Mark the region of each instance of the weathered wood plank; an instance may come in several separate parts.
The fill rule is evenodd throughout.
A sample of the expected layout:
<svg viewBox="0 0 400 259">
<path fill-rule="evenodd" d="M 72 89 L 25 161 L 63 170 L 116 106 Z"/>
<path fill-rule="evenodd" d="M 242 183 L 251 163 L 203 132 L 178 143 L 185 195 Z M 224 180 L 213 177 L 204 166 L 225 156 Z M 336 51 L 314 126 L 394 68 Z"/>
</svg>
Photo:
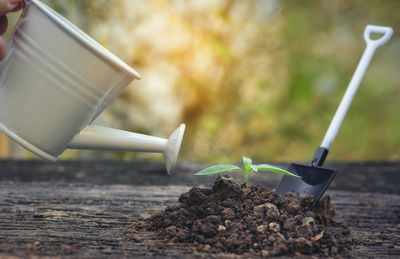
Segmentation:
<svg viewBox="0 0 400 259">
<path fill-rule="evenodd" d="M 174 176 L 167 176 L 164 164 L 151 161 L 134 161 L 130 162 L 112 161 L 59 161 L 55 163 L 38 160 L 25 161 L 7 160 L 0 160 L 0 180 L 8 180 L 25 182 L 36 181 L 59 181 L 101 184 L 161 185 L 184 185 L 188 186 L 199 185 L 210 185 L 217 176 L 193 176 L 195 172 L 207 166 L 207 165 L 188 162 L 184 162 L 177 165 L 176 172 Z M 400 194 L 400 162 L 366 162 L 362 163 L 326 163 L 326 167 L 338 169 L 338 173 L 328 189 L 333 190 L 341 190 Z M 263 173 L 259 174 L 254 174 L 249 180 L 250 183 L 261 184 L 268 188 L 274 188 L 281 178 L 281 175 L 272 173 Z M 276 164 L 284 168 L 288 168 L 288 164 Z M 269 163 L 271 161 L 260 161 Z M 242 176 L 237 175 L 239 179 Z"/>
<path fill-rule="evenodd" d="M 396 256 L 400 256 L 400 195 L 382 194 L 359 192 L 333 191 L 329 191 L 336 211 L 336 215 L 335 220 L 345 223 L 351 229 L 353 236 L 360 240 L 359 248 L 353 250 L 353 255 L 358 258 L 363 257 L 379 258 Z"/>
<path fill-rule="evenodd" d="M 175 201 L 179 194 L 188 190 L 188 187 L 180 186 L 135 186 L 117 185 L 101 186 L 89 184 L 77 184 L 42 182 L 22 183 L 8 182 L 2 181 L 0 185 L 0 255 L 15 255 L 19 256 L 36 255 L 44 256 L 65 255 L 76 255 L 105 256 L 111 254 L 116 256 L 127 255 L 144 255 L 136 248 L 137 244 L 126 244 L 125 229 L 143 212 L 150 209 L 161 209 L 168 204 Z"/>
</svg>

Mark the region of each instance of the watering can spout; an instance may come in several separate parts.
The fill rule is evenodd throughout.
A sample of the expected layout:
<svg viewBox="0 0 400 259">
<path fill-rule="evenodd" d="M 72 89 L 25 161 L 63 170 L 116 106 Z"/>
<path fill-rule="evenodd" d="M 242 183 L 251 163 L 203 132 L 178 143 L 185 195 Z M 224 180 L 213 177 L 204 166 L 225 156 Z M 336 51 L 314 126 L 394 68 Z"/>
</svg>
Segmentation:
<svg viewBox="0 0 400 259">
<path fill-rule="evenodd" d="M 90 125 L 85 128 L 77 135 L 73 139 L 66 148 L 73 149 L 109 150 L 119 151 L 150 152 L 159 153 L 163 153 L 166 165 L 167 172 L 169 175 L 173 174 L 185 129 L 185 124 L 181 124 L 171 135 L 168 139 L 141 134 L 95 125 Z"/>
</svg>

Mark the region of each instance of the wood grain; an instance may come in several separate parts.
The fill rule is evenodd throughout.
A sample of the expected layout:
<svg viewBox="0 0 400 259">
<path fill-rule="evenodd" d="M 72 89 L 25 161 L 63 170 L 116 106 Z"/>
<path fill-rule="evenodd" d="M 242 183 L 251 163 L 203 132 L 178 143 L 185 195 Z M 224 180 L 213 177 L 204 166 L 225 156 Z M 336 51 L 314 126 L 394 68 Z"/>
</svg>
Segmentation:
<svg viewBox="0 0 400 259">
<path fill-rule="evenodd" d="M 186 257 L 179 249 L 167 251 L 147 250 L 143 242 L 129 241 L 125 230 L 142 214 L 150 210 L 159 210 L 176 201 L 180 194 L 189 190 L 191 184 L 180 183 L 176 185 L 166 184 L 155 177 L 156 173 L 150 176 L 152 184 L 134 184 L 130 182 L 114 184 L 111 180 L 109 183 L 95 184 L 84 180 L 80 181 L 74 178 L 65 178 L 67 174 L 74 175 L 84 167 L 78 162 L 70 164 L 67 170 L 61 173 L 61 178 L 54 177 L 50 180 L 42 179 L 39 175 L 45 171 L 57 175 L 57 165 L 44 163 L 31 164 L 19 172 L 16 169 L 14 178 L 5 171 L 10 169 L 10 161 L 8 166 L 0 166 L 0 256 L 17 256 L 22 257 L 35 256 L 110 257 L 155 257 L 159 256 Z M 400 195 L 396 193 L 360 192 L 334 189 L 329 191 L 336 210 L 335 220 L 346 224 L 360 241 L 357 247 L 351 252 L 354 257 L 400 257 Z M 98 177 L 105 176 L 101 171 L 101 163 L 94 162 L 93 166 L 99 170 Z M 124 171 L 115 165 L 116 178 Z M 13 162 L 15 167 L 21 169 L 17 162 Z M 23 182 L 23 175 L 30 180 Z M 105 171 L 111 169 L 104 165 Z"/>
</svg>

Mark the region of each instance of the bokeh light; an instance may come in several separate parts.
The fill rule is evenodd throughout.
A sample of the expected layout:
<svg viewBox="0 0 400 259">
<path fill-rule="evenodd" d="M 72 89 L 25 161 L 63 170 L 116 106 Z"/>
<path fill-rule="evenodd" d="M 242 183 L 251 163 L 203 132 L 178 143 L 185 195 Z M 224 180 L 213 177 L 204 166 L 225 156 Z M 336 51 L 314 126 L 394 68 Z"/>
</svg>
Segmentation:
<svg viewBox="0 0 400 259">
<path fill-rule="evenodd" d="M 363 31 L 367 24 L 390 26 L 396 31 L 389 43 L 377 51 L 332 148 L 329 160 L 400 160 L 400 74 L 397 70 L 400 66 L 399 14 L 400 1 L 327 1 L 252 0 L 246 1 L 220 0 L 185 1 L 181 0 L 85 0 L 49 0 L 44 2 L 66 17 L 130 65 L 142 75 L 142 80 L 133 82 L 101 115 L 96 123 L 147 134 L 166 137 L 182 122 L 188 124 L 180 159 L 209 163 L 232 161 L 239 161 L 243 154 L 260 161 L 308 161 L 322 140 L 365 47 Z M 61 158 L 78 158 L 93 157 L 130 159 L 134 157 L 159 158 L 151 155 L 125 153 L 68 151 Z"/>
</svg>

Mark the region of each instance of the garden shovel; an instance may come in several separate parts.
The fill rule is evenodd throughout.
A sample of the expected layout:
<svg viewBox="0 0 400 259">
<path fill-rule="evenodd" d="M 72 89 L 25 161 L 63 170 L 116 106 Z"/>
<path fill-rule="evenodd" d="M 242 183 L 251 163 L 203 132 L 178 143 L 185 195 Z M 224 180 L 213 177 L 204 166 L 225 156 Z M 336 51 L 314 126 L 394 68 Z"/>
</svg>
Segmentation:
<svg viewBox="0 0 400 259">
<path fill-rule="evenodd" d="M 304 194 L 310 194 L 314 196 L 314 201 L 312 207 L 316 204 L 323 194 L 336 174 L 336 170 L 322 167 L 333 141 L 336 136 L 360 83 L 377 48 L 385 44 L 391 37 L 393 33 L 392 28 L 371 25 L 367 25 L 364 31 L 364 38 L 366 42 L 366 48 L 341 102 L 321 144 L 317 149 L 309 165 L 305 164 L 291 163 L 288 170 L 302 178 L 297 178 L 285 175 L 283 177 L 276 189 L 276 193 L 280 194 L 284 194 L 288 192 L 294 192 L 299 195 Z M 384 34 L 378 39 L 371 39 L 371 33 Z"/>
</svg>

